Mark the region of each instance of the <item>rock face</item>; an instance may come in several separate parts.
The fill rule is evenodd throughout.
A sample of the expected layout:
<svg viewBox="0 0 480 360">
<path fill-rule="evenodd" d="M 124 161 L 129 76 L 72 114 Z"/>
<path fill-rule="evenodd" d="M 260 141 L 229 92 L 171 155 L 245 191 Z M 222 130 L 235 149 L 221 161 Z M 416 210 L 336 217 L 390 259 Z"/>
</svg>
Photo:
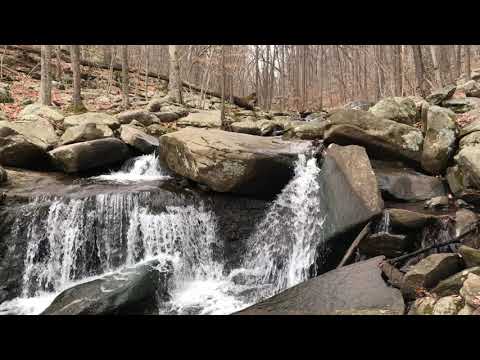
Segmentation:
<svg viewBox="0 0 480 360">
<path fill-rule="evenodd" d="M 339 110 L 329 117 L 330 124 L 327 129 L 324 135 L 325 142 L 330 143 L 336 143 L 342 145 L 354 144 L 364 146 L 369 154 L 375 158 L 389 160 L 396 159 L 412 161 L 416 163 L 420 162 L 423 140 L 423 136 L 421 131 L 413 127 L 390 120 L 379 118 L 369 112 L 358 110 Z"/>
<path fill-rule="evenodd" d="M 4 168 L 0 166 L 0 184 L 1 184 L 7 181 L 8 179 L 7 173 Z"/>
<path fill-rule="evenodd" d="M 430 106 L 427 114 L 427 118 L 421 163 L 422 167 L 430 173 L 435 174 L 441 173 L 446 169 L 449 159 L 453 153 L 456 137 L 456 133 L 455 114 L 450 110 L 435 106 Z"/>
<path fill-rule="evenodd" d="M 56 168 L 67 173 L 79 172 L 95 168 L 104 167 L 125 161 L 129 155 L 128 147 L 120 140 L 113 138 L 101 139 L 72 144 L 59 147 L 49 152 Z"/>
<path fill-rule="evenodd" d="M 104 125 L 98 125 L 94 123 L 88 123 L 84 124 L 67 128 L 60 140 L 60 145 L 66 145 L 74 143 L 82 142 L 111 137 L 113 137 L 113 132 L 108 126 Z"/>
<path fill-rule="evenodd" d="M 128 268 L 116 274 L 108 275 L 98 279 L 75 286 L 62 292 L 41 315 L 111 315 L 154 314 L 158 312 L 157 296 L 165 298 L 167 294 L 168 279 L 171 274 L 171 269 L 157 270 L 158 261 L 154 261 L 134 268 Z"/>
<path fill-rule="evenodd" d="M 88 123 L 93 123 L 99 125 L 105 125 L 109 127 L 114 130 L 120 127 L 120 123 L 118 119 L 111 115 L 105 113 L 91 112 L 86 113 L 77 115 L 70 116 L 65 118 L 64 123 L 65 128 L 76 126 Z"/>
<path fill-rule="evenodd" d="M 248 195 L 270 195 L 278 193 L 291 178 L 295 162 L 299 154 L 304 152 L 310 146 L 310 142 L 286 141 L 276 138 L 268 138 L 217 130 L 208 130 L 189 128 L 160 137 L 160 156 L 171 170 L 182 176 L 205 185 L 217 192 L 230 192 Z"/>
<path fill-rule="evenodd" d="M 37 145 L 43 149 L 47 151 L 56 145 L 58 141 L 58 137 L 57 136 L 54 128 L 48 120 L 42 118 L 35 121 L 16 121 L 12 122 L 6 121 L 0 121 L 0 128 L 9 128 L 28 139 L 31 142 Z"/>
<path fill-rule="evenodd" d="M 468 274 L 472 273 L 480 276 L 480 266 L 468 268 L 445 279 L 439 282 L 437 286 L 431 291 L 438 296 L 445 296 L 458 294 L 468 276 Z"/>
<path fill-rule="evenodd" d="M 383 279 L 379 265 L 385 257 L 377 257 L 334 270 L 297 285 L 251 307 L 236 313 L 240 315 L 363 315 L 371 314 L 382 315 L 402 315 L 405 307 L 400 291 L 387 285 Z"/>
<path fill-rule="evenodd" d="M 383 211 L 383 202 L 378 189 L 377 181 L 364 148 L 353 145 L 344 147 L 334 144 L 330 144 L 326 151 L 321 171 L 320 181 L 322 192 L 322 205 L 326 217 L 324 229 L 324 236 L 327 241 L 356 228 Z M 341 238 L 331 245 L 339 250 L 349 245 L 346 239 Z"/>
<path fill-rule="evenodd" d="M 463 245 L 458 249 L 458 251 L 461 255 L 464 261 L 467 268 L 480 266 L 480 250 L 476 249 Z"/>
<path fill-rule="evenodd" d="M 120 129 L 120 138 L 127 144 L 144 154 L 148 154 L 154 152 L 158 148 L 159 142 L 157 138 L 151 136 L 140 130 L 128 125 L 122 125 Z"/>
<path fill-rule="evenodd" d="M 428 256 L 415 265 L 405 274 L 402 289 L 402 293 L 408 298 L 415 298 L 416 292 L 419 289 L 430 289 L 437 285 L 442 280 L 460 271 L 461 271 L 463 265 L 460 257 L 456 254 L 444 253 L 439 253 Z"/>
<path fill-rule="evenodd" d="M 48 168 L 50 164 L 50 161 L 48 156 L 44 149 L 23 136 L 10 129 L 9 128 L 10 133 L 0 128 L 0 165 L 31 169 L 39 169 Z"/>
<path fill-rule="evenodd" d="M 466 304 L 476 309 L 480 307 L 480 276 L 472 273 L 470 273 L 467 278 L 463 284 L 463 286 L 460 291 L 460 295 L 465 299 Z"/>
<path fill-rule="evenodd" d="M 447 194 L 446 187 L 442 181 L 435 177 L 425 175 L 407 168 L 399 168 L 375 165 L 374 169 L 381 192 L 385 197 L 403 201 L 411 201 L 413 202 L 425 200 L 438 196 L 443 196 Z"/>
<path fill-rule="evenodd" d="M 451 85 L 435 91 L 425 99 L 431 104 L 434 105 L 440 105 L 443 101 L 451 99 L 454 94 L 456 90 L 456 86 L 455 85 Z"/>
<path fill-rule="evenodd" d="M 117 114 L 116 117 L 121 124 L 128 124 L 135 120 L 139 122 L 144 126 L 148 126 L 154 123 L 158 123 L 159 121 L 157 117 L 153 114 L 147 111 L 143 110 L 130 110 Z"/>
<path fill-rule="evenodd" d="M 183 127 L 187 127 L 189 126 L 193 127 L 206 128 L 221 128 L 221 116 L 220 111 L 200 111 L 197 113 L 191 113 L 187 116 L 177 121 L 177 126 Z"/>
<path fill-rule="evenodd" d="M 408 125 L 412 125 L 416 122 L 416 118 L 417 112 L 415 103 L 412 99 L 408 98 L 395 97 L 391 97 L 380 100 L 379 102 L 369 109 L 369 111 L 378 117 L 391 120 Z"/>
</svg>

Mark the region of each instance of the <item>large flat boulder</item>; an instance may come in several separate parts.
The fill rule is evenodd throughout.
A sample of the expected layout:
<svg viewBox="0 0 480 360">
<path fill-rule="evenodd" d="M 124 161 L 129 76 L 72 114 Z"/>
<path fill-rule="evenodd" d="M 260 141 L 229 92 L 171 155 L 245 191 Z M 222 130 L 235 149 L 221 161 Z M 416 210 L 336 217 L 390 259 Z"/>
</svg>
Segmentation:
<svg viewBox="0 0 480 360">
<path fill-rule="evenodd" d="M 58 123 L 63 121 L 65 117 L 59 110 L 51 106 L 47 106 L 39 103 L 28 104 L 24 109 L 23 107 L 22 111 L 18 114 L 18 119 L 25 121 L 35 121 L 39 119 L 45 119 L 50 121 L 53 123 Z"/>
<path fill-rule="evenodd" d="M 140 152 L 144 154 L 148 154 L 154 152 L 158 147 L 159 143 L 158 139 L 152 136 L 147 134 L 139 129 L 133 126 L 127 125 L 122 125 L 120 129 L 120 138 L 127 144 L 131 146 Z"/>
<path fill-rule="evenodd" d="M 84 124 L 67 128 L 66 130 L 60 139 L 60 145 L 66 145 L 74 143 L 82 142 L 111 137 L 113 137 L 113 132 L 108 126 L 104 125 L 100 125 L 93 123 L 86 123 Z"/>
<path fill-rule="evenodd" d="M 121 124 L 129 124 L 135 120 L 139 122 L 144 126 L 148 126 L 154 123 L 158 123 L 159 121 L 156 115 L 148 111 L 140 109 L 141 110 L 128 110 L 120 113 L 115 116 Z"/>
<path fill-rule="evenodd" d="M 325 215 L 324 236 L 327 241 L 356 228 L 367 222 L 371 218 L 380 214 L 383 209 L 383 202 L 378 189 L 377 181 L 365 149 L 359 146 L 353 145 L 344 147 L 332 143 L 327 149 L 324 158 L 319 179 L 322 192 L 321 206 Z M 340 237 L 341 244 L 337 241 L 332 246 L 339 248 L 349 245 L 346 238 Z"/>
<path fill-rule="evenodd" d="M 76 126 L 88 123 L 93 123 L 99 125 L 105 125 L 109 127 L 114 130 L 120 127 L 120 121 L 113 116 L 105 113 L 95 112 L 88 112 L 83 114 L 69 116 L 64 119 L 64 124 L 65 128 Z"/>
<path fill-rule="evenodd" d="M 334 270 L 295 286 L 257 304 L 236 313 L 240 315 L 370 315 L 400 315 L 404 313 L 405 305 L 400 291 L 387 285 L 382 277 L 382 271 L 379 266 L 385 257 L 381 256 Z"/>
<path fill-rule="evenodd" d="M 170 169 L 180 175 L 205 185 L 218 192 L 229 192 L 254 195 L 270 195 L 278 193 L 289 180 L 293 174 L 294 164 L 299 154 L 305 152 L 310 146 L 310 142 L 296 141 L 287 141 L 277 138 L 269 138 L 218 130 L 210 130 L 190 128 L 160 136 L 160 155 Z"/>
<path fill-rule="evenodd" d="M 449 161 L 455 149 L 456 131 L 455 115 L 451 110 L 435 106 L 430 106 L 427 113 L 426 130 L 421 161 L 422 167 L 428 172 L 436 175 L 442 173 L 447 167 Z"/>
<path fill-rule="evenodd" d="M 462 114 L 478 108 L 480 107 L 480 99 L 475 97 L 467 97 L 463 98 L 456 98 L 448 100 L 442 102 L 441 106 L 451 109 L 454 113 Z"/>
<path fill-rule="evenodd" d="M 388 198 L 403 201 L 413 202 L 427 200 L 437 196 L 443 196 L 447 194 L 447 190 L 445 184 L 438 178 L 420 173 L 408 168 L 390 167 L 382 165 L 383 166 L 375 166 L 374 170 L 376 175 L 379 187 L 383 195 Z"/>
<path fill-rule="evenodd" d="M 47 151 L 54 147 L 58 142 L 59 139 L 52 124 L 46 119 L 41 118 L 35 121 L 0 121 L 0 128 L 8 127 L 14 130 L 25 137 L 31 142 L 37 145 Z"/>
<path fill-rule="evenodd" d="M 58 295 L 42 315 L 121 315 L 144 314 L 158 314 L 157 296 L 164 299 L 167 295 L 168 278 L 171 274 L 171 269 L 166 268 L 158 271 L 158 261 L 153 261 L 142 265 L 125 269 L 119 272 L 69 288 Z"/>
<path fill-rule="evenodd" d="M 347 145 L 354 144 L 364 146 L 369 154 L 374 158 L 387 160 L 398 159 L 419 163 L 421 158 L 423 139 L 423 135 L 421 131 L 414 127 L 396 122 L 391 120 L 379 118 L 370 112 L 359 110 L 338 110 L 328 118 L 330 124 L 327 128 L 324 135 L 324 141 L 327 143 L 336 143 L 342 145 Z"/>
<path fill-rule="evenodd" d="M 106 138 L 61 146 L 49 152 L 50 155 L 56 168 L 67 173 L 74 173 L 96 168 L 101 168 L 123 162 L 129 157 L 129 150 L 126 144 L 120 140 L 115 138 Z"/>
<path fill-rule="evenodd" d="M 201 110 L 199 112 L 191 113 L 185 117 L 177 121 L 177 126 L 182 127 L 188 127 L 211 128 L 221 128 L 221 112 L 217 110 L 213 111 L 209 111 Z"/>
</svg>

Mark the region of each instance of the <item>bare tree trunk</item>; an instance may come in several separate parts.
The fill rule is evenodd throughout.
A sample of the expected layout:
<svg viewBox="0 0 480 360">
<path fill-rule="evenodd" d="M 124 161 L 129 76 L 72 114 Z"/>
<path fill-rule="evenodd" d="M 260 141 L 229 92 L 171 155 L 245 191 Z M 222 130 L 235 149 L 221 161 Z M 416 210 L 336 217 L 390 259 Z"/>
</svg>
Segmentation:
<svg viewBox="0 0 480 360">
<path fill-rule="evenodd" d="M 122 104 L 124 109 L 128 109 L 130 105 L 129 102 L 129 79 L 128 56 L 128 46 L 126 45 L 122 45 L 122 51 L 121 55 L 122 63 L 122 90 L 123 100 Z"/>
<path fill-rule="evenodd" d="M 462 45 L 457 45 L 456 50 L 456 60 L 455 75 L 457 80 L 460 76 L 461 74 L 461 63 L 462 65 L 461 59 L 461 55 Z"/>
<path fill-rule="evenodd" d="M 401 50 L 401 46 L 399 45 L 394 45 L 393 47 L 394 73 L 394 80 L 395 88 L 394 92 L 396 96 L 401 96 L 402 94 L 402 69 Z"/>
<path fill-rule="evenodd" d="M 470 45 L 465 45 L 465 65 L 466 79 L 467 81 L 471 80 L 471 50 Z"/>
<path fill-rule="evenodd" d="M 182 82 L 180 78 L 180 68 L 178 60 L 177 47 L 176 45 L 168 45 L 170 63 L 169 70 L 169 78 L 168 95 L 178 103 L 183 105 L 182 88 Z"/>
<path fill-rule="evenodd" d="M 422 97 L 426 97 L 427 93 L 427 90 L 424 84 L 425 84 L 425 72 L 422 55 L 420 45 L 411 45 L 413 52 L 414 61 L 415 65 L 415 70 L 417 86 L 417 90 L 420 94 Z"/>
<path fill-rule="evenodd" d="M 148 100 L 148 92 L 149 68 L 149 46 L 147 45 L 145 45 L 145 86 L 145 99 Z"/>
<path fill-rule="evenodd" d="M 71 45 L 71 60 L 73 76 L 73 86 L 72 105 L 72 109 L 75 113 L 83 111 L 85 108 L 82 102 L 81 95 L 81 81 L 80 58 L 80 45 Z"/>
<path fill-rule="evenodd" d="M 437 87 L 443 87 L 443 84 L 441 70 L 439 62 L 439 46 L 437 45 L 431 45 L 430 47 L 432 58 L 434 69 L 434 71 L 436 82 Z"/>
<path fill-rule="evenodd" d="M 40 96 L 40 103 L 43 105 L 51 105 L 51 100 L 52 96 L 51 91 L 51 68 L 50 63 L 52 50 L 50 45 L 41 45 L 41 73 Z"/>
<path fill-rule="evenodd" d="M 103 63 L 108 66 L 109 66 L 112 60 L 112 47 L 109 45 L 103 45 Z"/>
</svg>

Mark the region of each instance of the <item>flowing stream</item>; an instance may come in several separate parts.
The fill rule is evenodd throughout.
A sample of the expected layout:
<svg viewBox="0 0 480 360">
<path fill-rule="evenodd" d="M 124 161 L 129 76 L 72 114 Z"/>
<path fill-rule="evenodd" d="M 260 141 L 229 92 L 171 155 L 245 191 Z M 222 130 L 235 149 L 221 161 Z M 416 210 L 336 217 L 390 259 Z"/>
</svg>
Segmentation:
<svg viewBox="0 0 480 360">
<path fill-rule="evenodd" d="M 246 307 L 266 297 L 306 280 L 315 261 L 316 251 L 323 238 L 322 233 L 324 221 L 320 208 L 319 169 L 315 158 L 305 154 L 298 157 L 294 177 L 270 205 L 264 217 L 246 240 L 240 266 L 232 270 L 225 267 L 224 245 L 219 236 L 218 220 L 208 201 L 188 198 L 179 193 L 166 197 L 151 190 L 147 191 L 106 192 L 80 197 L 72 197 L 47 195 L 33 198 L 22 210 L 11 230 L 11 237 L 27 239 L 22 282 L 21 296 L 0 304 L 0 314 L 37 314 L 45 309 L 59 292 L 76 284 L 155 258 L 171 262 L 174 269 L 170 301 L 162 306 L 160 314 L 228 314 Z M 170 178 L 171 174 L 160 166 L 157 158 L 153 154 L 139 157 L 126 163 L 121 171 L 88 179 L 95 183 L 136 183 Z"/>
</svg>

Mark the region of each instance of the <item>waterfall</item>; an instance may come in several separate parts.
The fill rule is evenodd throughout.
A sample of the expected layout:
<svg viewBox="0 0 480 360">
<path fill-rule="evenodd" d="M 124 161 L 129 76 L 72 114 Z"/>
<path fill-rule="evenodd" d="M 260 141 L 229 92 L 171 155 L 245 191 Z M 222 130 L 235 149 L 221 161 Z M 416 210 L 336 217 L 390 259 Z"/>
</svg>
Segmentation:
<svg viewBox="0 0 480 360">
<path fill-rule="evenodd" d="M 384 210 L 381 218 L 378 222 L 376 228 L 376 233 L 389 233 L 390 229 L 390 214 L 388 210 Z"/>
<path fill-rule="evenodd" d="M 36 197 L 22 210 L 12 229 L 12 237 L 28 239 L 24 264 L 21 297 L 9 303 L 11 307 L 23 307 L 23 313 L 37 312 L 47 306 L 53 295 L 79 282 L 154 258 L 162 258 L 171 261 L 174 269 L 171 288 L 171 301 L 162 308 L 162 313 L 183 314 L 228 314 L 307 279 L 310 267 L 315 263 L 316 249 L 321 242 L 324 219 L 320 206 L 319 169 L 314 156 L 300 155 L 296 164 L 294 177 L 272 203 L 263 219 L 245 242 L 246 246 L 241 268 L 226 273 L 223 247 L 215 213 L 208 202 L 197 196 L 160 190 L 107 192 L 83 197 L 51 196 Z M 168 175 L 154 155 L 145 155 L 126 163 L 119 172 L 90 179 L 111 182 L 144 181 L 164 178 Z M 0 313 L 11 311 L 4 302 L 0 307 Z M 34 299 L 39 299 L 36 308 Z"/>
<path fill-rule="evenodd" d="M 258 226 L 255 232 L 248 242 L 249 248 L 243 263 L 244 270 L 257 277 L 256 284 L 272 284 L 271 292 L 275 293 L 308 279 L 310 267 L 314 265 L 317 246 L 323 241 L 323 234 L 322 230 L 325 219 L 320 206 L 320 188 L 318 180 L 320 172 L 315 158 L 305 155 L 300 155 L 296 164 L 294 177 L 277 198 L 269 209 L 265 218 Z"/>
</svg>

